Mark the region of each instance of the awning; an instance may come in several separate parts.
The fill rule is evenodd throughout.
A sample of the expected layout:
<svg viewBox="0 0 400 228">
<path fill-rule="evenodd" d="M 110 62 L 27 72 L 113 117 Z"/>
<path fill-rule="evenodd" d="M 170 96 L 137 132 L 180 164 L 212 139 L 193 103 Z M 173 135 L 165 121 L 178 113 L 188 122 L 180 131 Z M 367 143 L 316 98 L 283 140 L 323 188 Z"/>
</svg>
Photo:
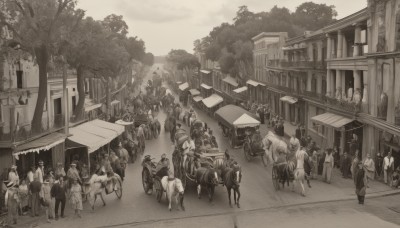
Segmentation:
<svg viewBox="0 0 400 228">
<path fill-rule="evenodd" d="M 255 87 L 260 85 L 263 86 L 267 86 L 265 84 L 258 82 L 257 82 L 253 80 L 248 80 L 246 83 L 250 85 L 255 86 Z"/>
<path fill-rule="evenodd" d="M 198 102 L 204 99 L 203 98 L 202 96 L 195 96 L 194 98 L 193 96 L 193 100 L 196 102 Z"/>
<path fill-rule="evenodd" d="M 212 94 L 212 95 L 202 100 L 202 101 L 205 105 L 206 107 L 210 108 L 214 107 L 219 104 L 223 102 L 223 98 L 220 96 L 216 94 Z"/>
<path fill-rule="evenodd" d="M 182 84 L 182 82 L 180 81 L 175 82 L 179 85 L 180 84 Z"/>
<path fill-rule="evenodd" d="M 238 93 L 240 93 L 248 90 L 247 86 L 243 86 L 245 87 L 236 88 L 238 89 L 233 90 L 233 92 Z"/>
<path fill-rule="evenodd" d="M 211 89 L 212 87 L 206 84 L 202 83 L 201 86 L 202 88 L 207 89 Z"/>
<path fill-rule="evenodd" d="M 69 129 L 69 130 L 72 135 L 67 139 L 74 142 L 88 147 L 88 152 L 90 153 L 95 151 L 101 147 L 107 144 L 120 135 L 124 132 L 125 127 L 117 124 L 111 123 L 97 119 L 97 120 L 90 121 Z"/>
<path fill-rule="evenodd" d="M 113 105 L 111 106 L 119 104 L 121 102 L 118 100 L 115 100 L 111 101 L 111 105 Z"/>
<path fill-rule="evenodd" d="M 192 96 L 196 96 L 200 94 L 200 93 L 201 92 L 196 89 L 190 89 L 189 92 L 190 92 Z"/>
<path fill-rule="evenodd" d="M 86 112 L 88 112 L 96 109 L 101 107 L 102 105 L 102 103 L 100 103 L 96 104 L 92 99 L 86 98 L 85 97 L 85 101 L 84 108 Z"/>
<path fill-rule="evenodd" d="M 180 85 L 179 84 L 179 89 L 182 91 L 187 90 L 185 89 L 189 88 L 189 84 L 186 82 L 184 83 Z"/>
<path fill-rule="evenodd" d="M 237 84 L 236 79 L 230 76 L 228 76 L 224 78 L 223 81 L 235 87 L 239 86 L 238 85 L 238 82 Z"/>
<path fill-rule="evenodd" d="M 63 143 L 65 141 L 66 135 L 56 132 L 55 132 L 32 141 L 27 143 L 25 143 L 16 147 L 16 152 L 13 153 L 14 156 L 17 156 L 21 154 L 26 154 L 32 152 L 40 153 L 39 152 L 39 151 L 44 150 L 48 150 L 54 147 L 59 144 Z"/>
<path fill-rule="evenodd" d="M 299 99 L 289 96 L 283 96 L 285 97 L 281 97 L 280 100 L 284 102 L 286 102 L 290 104 L 293 104 L 297 102 L 298 100 Z"/>
<path fill-rule="evenodd" d="M 259 121 L 248 115 L 246 114 L 241 115 L 238 119 L 233 122 L 233 125 L 239 128 L 251 127 L 255 127 L 260 125 L 260 121 Z"/>
<path fill-rule="evenodd" d="M 211 72 L 212 71 L 204 70 L 200 70 L 200 72 L 206 74 L 210 74 Z"/>
<path fill-rule="evenodd" d="M 326 113 L 312 117 L 311 120 L 322 125 L 324 125 L 332 127 L 338 129 L 349 123 L 353 121 L 353 119 L 350 119 L 342 116 L 327 112 L 328 113 Z"/>
</svg>

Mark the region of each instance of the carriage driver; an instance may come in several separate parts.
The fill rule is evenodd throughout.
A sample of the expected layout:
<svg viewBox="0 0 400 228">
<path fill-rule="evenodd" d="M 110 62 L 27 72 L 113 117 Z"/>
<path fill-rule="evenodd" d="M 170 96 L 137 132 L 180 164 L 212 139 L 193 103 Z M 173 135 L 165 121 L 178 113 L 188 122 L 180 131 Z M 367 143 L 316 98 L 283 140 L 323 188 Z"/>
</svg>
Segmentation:
<svg viewBox="0 0 400 228">
<path fill-rule="evenodd" d="M 186 141 L 184 142 L 182 146 L 183 152 L 183 165 L 186 171 L 188 169 L 188 165 L 186 161 L 188 155 L 189 155 L 193 156 L 194 154 L 195 148 L 195 144 L 193 140 L 188 137 Z M 194 173 L 193 166 L 193 164 L 190 168 L 190 173 Z"/>
</svg>

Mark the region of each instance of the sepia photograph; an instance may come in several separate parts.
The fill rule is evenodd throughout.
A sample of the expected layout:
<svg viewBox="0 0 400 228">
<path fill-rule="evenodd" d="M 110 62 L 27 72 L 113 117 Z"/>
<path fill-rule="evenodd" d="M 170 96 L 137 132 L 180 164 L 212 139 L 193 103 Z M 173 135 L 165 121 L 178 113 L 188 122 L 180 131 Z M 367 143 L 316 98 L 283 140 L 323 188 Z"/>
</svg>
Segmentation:
<svg viewBox="0 0 400 228">
<path fill-rule="evenodd" d="M 0 0 L 0 228 L 268 228 L 308 228 L 318 226 L 325 228 L 395 228 L 400 226 L 400 0 L 96 0 Z"/>
</svg>

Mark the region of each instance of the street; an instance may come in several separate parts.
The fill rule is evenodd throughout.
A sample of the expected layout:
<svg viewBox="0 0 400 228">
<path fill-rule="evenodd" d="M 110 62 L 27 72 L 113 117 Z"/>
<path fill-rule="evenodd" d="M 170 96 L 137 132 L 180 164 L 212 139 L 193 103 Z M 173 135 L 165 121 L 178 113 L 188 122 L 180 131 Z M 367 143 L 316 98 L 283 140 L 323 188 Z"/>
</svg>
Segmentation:
<svg viewBox="0 0 400 228">
<path fill-rule="evenodd" d="M 359 221 L 356 227 L 397 227 L 400 223 L 398 213 L 393 208 L 400 207 L 397 195 L 370 199 L 368 197 L 364 206 L 358 205 L 352 185 L 339 187 L 326 184 L 318 180 L 312 182 L 312 188 L 306 188 L 307 195 L 303 198 L 298 192 L 292 192 L 290 188 L 278 191 L 273 188 L 271 177 L 271 167 L 264 167 L 260 158 L 256 158 L 249 162 L 245 160 L 242 149 L 229 149 L 230 153 L 242 166 L 243 178 L 240 186 L 242 195 L 240 200 L 241 208 L 229 208 L 226 188 L 219 185 L 216 189 L 213 203 L 209 203 L 204 190 L 202 199 L 197 198 L 196 187 L 193 183 L 188 185 L 185 191 L 185 211 L 176 210 L 174 205 L 172 212 L 168 211 L 168 206 L 165 195 L 160 204 L 156 200 L 155 195 L 146 195 L 143 190 L 141 174 L 142 168 L 140 163 L 141 157 L 133 164 L 129 164 L 126 170 L 126 178 L 123 184 L 123 194 L 122 199 L 118 199 L 114 193 L 105 196 L 106 206 L 102 207 L 101 200 L 97 200 L 95 210 L 91 210 L 89 204 L 85 202 L 81 220 L 74 216 L 67 203 L 66 218 L 47 224 L 43 218 L 36 224 L 41 227 L 182 227 L 235 227 L 281 227 L 309 227 L 315 224 L 323 224 L 323 227 L 354 227 L 353 221 Z M 162 153 L 166 153 L 170 161 L 173 149 L 169 136 L 162 127 L 160 137 L 146 142 L 146 149 L 144 155 L 149 154 L 158 161 Z M 200 110 L 196 110 L 200 119 L 208 123 L 218 141 L 219 146 L 222 152 L 229 147 L 228 142 L 222 135 L 217 122 Z M 160 112 L 158 118 L 163 126 L 166 117 L 165 113 Z M 158 65 L 154 65 L 144 80 L 146 82 Z M 23 223 L 23 227 L 30 227 L 33 223 Z"/>
</svg>

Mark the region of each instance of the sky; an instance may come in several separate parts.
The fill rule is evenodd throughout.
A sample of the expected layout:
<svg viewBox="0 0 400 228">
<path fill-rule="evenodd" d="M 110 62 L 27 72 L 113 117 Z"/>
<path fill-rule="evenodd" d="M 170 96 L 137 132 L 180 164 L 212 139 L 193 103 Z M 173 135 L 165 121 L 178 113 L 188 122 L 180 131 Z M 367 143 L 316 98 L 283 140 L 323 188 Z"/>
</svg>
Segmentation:
<svg viewBox="0 0 400 228">
<path fill-rule="evenodd" d="M 239 6 L 246 5 L 251 12 L 269 11 L 275 4 L 279 7 L 285 7 L 293 11 L 305 0 L 78 0 L 78 7 L 86 11 L 86 15 L 98 20 L 101 20 L 111 14 L 122 15 L 129 27 L 129 36 L 136 36 L 144 41 L 146 45 L 146 51 L 151 52 L 155 55 L 166 55 L 172 49 L 184 49 L 192 54 L 193 50 L 193 41 L 207 36 L 212 29 L 224 22 L 232 23 Z M 360 10 L 367 6 L 367 0 L 312 0 L 316 3 L 324 3 L 328 5 L 334 4 L 338 13 L 337 19 L 347 16 Z"/>
</svg>

